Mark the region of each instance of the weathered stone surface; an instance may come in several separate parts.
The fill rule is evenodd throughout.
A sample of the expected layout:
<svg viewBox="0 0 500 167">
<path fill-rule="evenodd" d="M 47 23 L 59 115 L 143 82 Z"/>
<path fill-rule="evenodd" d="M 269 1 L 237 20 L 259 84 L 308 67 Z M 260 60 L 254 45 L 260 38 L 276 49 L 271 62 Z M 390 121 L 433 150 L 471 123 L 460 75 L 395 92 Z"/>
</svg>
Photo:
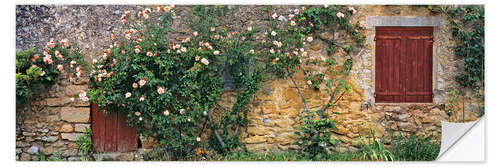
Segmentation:
<svg viewBox="0 0 500 167">
<path fill-rule="evenodd" d="M 61 113 L 60 115 L 62 120 L 64 120 L 70 122 L 80 122 L 84 123 L 89 121 L 90 115 L 90 108 L 82 108 L 68 107 L 64 107 L 61 109 Z"/>
<path fill-rule="evenodd" d="M 61 133 L 62 140 L 63 139 L 65 139 L 71 141 L 75 141 L 79 138 L 77 137 L 83 135 L 83 133 Z"/>
<path fill-rule="evenodd" d="M 37 146 L 33 146 L 31 147 L 26 151 L 30 154 L 37 154 L 39 151 L 39 147 Z"/>
<path fill-rule="evenodd" d="M 253 135 L 265 135 L 271 133 L 267 130 L 268 129 L 262 126 L 255 126 L 253 127 L 248 127 L 247 130 L 248 134 Z"/>
<path fill-rule="evenodd" d="M 75 124 L 74 130 L 76 131 L 74 132 L 85 132 L 86 127 L 87 128 L 90 129 L 90 124 Z"/>
<path fill-rule="evenodd" d="M 71 124 L 65 124 L 61 127 L 60 131 L 63 132 L 73 132 L 73 125 Z"/>
<path fill-rule="evenodd" d="M 61 97 L 59 98 L 49 98 L 45 99 L 47 105 L 52 107 L 59 106 L 63 106 L 69 103 L 70 102 L 70 98 L 66 97 Z"/>
<path fill-rule="evenodd" d="M 250 136 L 252 137 L 245 138 L 243 142 L 246 143 L 262 143 L 266 142 L 266 137 L 262 136 Z"/>
<path fill-rule="evenodd" d="M 283 133 L 276 137 L 276 141 L 277 143 L 285 145 L 286 144 L 290 144 L 294 142 L 295 141 L 296 141 L 297 136 L 293 133 Z"/>
</svg>

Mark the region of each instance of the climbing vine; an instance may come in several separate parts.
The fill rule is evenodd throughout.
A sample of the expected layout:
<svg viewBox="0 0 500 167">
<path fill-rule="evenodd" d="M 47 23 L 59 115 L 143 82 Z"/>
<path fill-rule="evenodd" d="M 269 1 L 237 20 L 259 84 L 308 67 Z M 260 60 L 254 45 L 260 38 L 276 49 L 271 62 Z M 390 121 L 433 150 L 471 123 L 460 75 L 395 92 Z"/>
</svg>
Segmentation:
<svg viewBox="0 0 500 167">
<path fill-rule="evenodd" d="M 266 33 L 266 40 L 262 41 L 264 48 L 261 53 L 275 76 L 291 80 L 304 104 L 304 110 L 301 117 L 302 123 L 299 127 L 299 132 L 295 133 L 300 137 L 297 143 L 305 156 L 315 159 L 323 159 L 327 154 L 327 148 L 335 145 L 338 141 L 330 138 L 332 131 L 336 130 L 335 125 L 335 121 L 331 119 L 327 110 L 338 102 L 351 88 L 347 80 L 353 64 L 353 56 L 352 55 L 354 47 L 362 47 L 365 41 L 365 37 L 363 32 L 364 22 L 350 23 L 348 18 L 357 12 L 354 7 L 334 6 L 327 6 L 323 7 L 314 7 L 297 9 L 287 17 L 283 16 L 279 16 L 274 12 L 271 16 L 271 26 Z M 330 98 L 323 108 L 312 111 L 294 76 L 296 72 L 301 72 L 305 75 L 304 79 L 309 87 L 320 91 L 321 84 L 325 86 Z M 315 33 L 321 29 L 330 32 L 344 33 L 348 39 L 325 39 L 329 44 L 328 55 L 319 57 L 311 55 L 303 48 L 309 43 L 312 44 L 314 40 L 318 39 L 319 34 Z M 327 66 L 327 71 L 314 70 L 309 66 Z M 327 74 L 334 74 L 335 78 L 327 78 Z M 342 62 L 337 61 L 340 57 L 345 61 Z M 329 114 L 335 114 L 333 111 Z"/>
<path fill-rule="evenodd" d="M 464 60 L 464 71 L 456 76 L 456 81 L 465 87 L 477 89 L 478 88 L 484 88 L 484 35 L 484 7 L 475 5 L 465 6 L 454 6 L 442 5 L 440 6 L 428 6 L 428 9 L 434 12 L 438 13 L 440 12 L 447 16 L 448 20 L 451 25 L 452 34 L 456 40 L 457 43 L 454 49 L 456 55 Z"/>
<path fill-rule="evenodd" d="M 51 39 L 47 44 L 43 52 L 38 51 L 33 48 L 24 51 L 16 52 L 16 108 L 23 108 L 28 105 L 31 100 L 39 97 L 41 93 L 45 91 L 59 81 L 59 75 L 67 74 L 70 81 L 81 78 L 83 73 L 84 68 L 87 64 L 83 58 L 78 47 L 70 44 L 68 39 L 64 39 L 58 42 L 53 39 Z"/>
</svg>

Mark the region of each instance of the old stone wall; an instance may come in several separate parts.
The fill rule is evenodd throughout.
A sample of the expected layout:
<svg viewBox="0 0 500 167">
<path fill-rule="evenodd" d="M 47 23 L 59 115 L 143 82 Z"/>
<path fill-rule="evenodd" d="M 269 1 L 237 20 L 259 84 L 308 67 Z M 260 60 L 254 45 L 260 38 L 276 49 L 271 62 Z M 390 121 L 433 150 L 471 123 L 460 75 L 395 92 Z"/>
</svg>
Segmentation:
<svg viewBox="0 0 500 167">
<path fill-rule="evenodd" d="M 375 136 L 386 138 L 389 144 L 388 132 L 393 131 L 440 136 L 440 120 L 457 121 L 461 120 L 461 112 L 450 117 L 444 111 L 444 104 L 451 98 L 446 92 L 460 88 L 453 78 L 455 73 L 460 70 L 461 60 L 454 56 L 453 49 L 454 42 L 445 17 L 429 12 L 425 7 L 411 6 L 368 6 L 355 6 L 357 12 L 351 21 L 367 21 L 367 16 L 428 16 L 441 17 L 442 25 L 435 33 L 434 56 L 437 63 L 434 67 L 434 91 L 435 95 L 433 104 L 375 104 L 373 100 L 374 86 L 374 49 L 373 38 L 375 31 L 369 27 L 366 31 L 367 40 L 362 52 L 355 51 L 353 70 L 347 81 L 353 85 L 353 90 L 341 99 L 336 107 L 329 110 L 340 113 L 331 117 L 337 122 L 337 130 L 332 137 L 341 141 L 339 150 L 356 150 L 358 145 L 357 140 L 362 136 L 368 136 L 371 129 L 375 131 Z M 121 25 L 120 18 L 124 11 L 130 10 L 134 13 L 143 10 L 146 6 L 125 6 L 119 5 L 103 6 L 22 6 L 16 7 L 16 51 L 34 47 L 41 49 L 50 38 L 60 39 L 68 38 L 70 42 L 79 45 L 86 60 L 90 60 L 110 45 L 111 35 L 119 33 Z M 58 151 L 67 160 L 77 160 L 77 148 L 74 141 L 84 128 L 90 126 L 90 108 L 88 103 L 72 102 L 70 98 L 86 87 L 86 81 L 71 83 L 64 80 L 53 87 L 37 101 L 33 103 L 32 108 L 17 111 L 16 130 L 16 154 L 18 160 L 38 160 L 37 152 L 54 157 Z M 240 137 L 250 151 L 261 151 L 266 149 L 277 150 L 297 149 L 294 143 L 297 138 L 294 133 L 300 123 L 299 115 L 304 106 L 292 81 L 274 79 L 266 82 L 249 105 L 249 124 L 243 131 Z M 230 6 L 236 12 L 236 17 L 231 17 L 228 27 L 237 31 L 249 26 L 253 27 L 262 35 L 269 26 L 269 15 L 275 13 L 286 16 L 299 6 L 268 6 L 266 11 L 261 9 L 265 6 Z M 461 106 L 465 106 L 465 121 L 476 120 L 481 114 L 481 107 L 484 103 L 482 98 L 476 96 L 477 92 L 469 91 L 465 101 L 459 97 L 454 106 L 455 111 L 463 111 Z M 311 57 L 326 57 L 328 45 L 323 40 L 331 38 L 342 39 L 346 35 L 342 32 L 319 31 L 314 41 L 305 48 Z M 323 87 L 318 91 L 307 87 L 302 73 L 294 76 L 313 110 L 320 108 L 327 102 L 329 97 Z M 182 22 L 189 6 L 176 6 L 176 17 L 173 27 L 175 31 L 170 36 L 177 40 L 175 36 L 188 34 L 189 29 Z M 221 103 L 231 102 L 231 92 L 226 92 Z M 317 66 L 307 66 L 311 69 L 325 71 L 327 67 Z M 151 146 L 147 140 L 143 140 L 143 146 Z M 326 77 L 335 77 L 332 73 Z M 341 57 L 337 60 L 342 61 Z"/>
</svg>

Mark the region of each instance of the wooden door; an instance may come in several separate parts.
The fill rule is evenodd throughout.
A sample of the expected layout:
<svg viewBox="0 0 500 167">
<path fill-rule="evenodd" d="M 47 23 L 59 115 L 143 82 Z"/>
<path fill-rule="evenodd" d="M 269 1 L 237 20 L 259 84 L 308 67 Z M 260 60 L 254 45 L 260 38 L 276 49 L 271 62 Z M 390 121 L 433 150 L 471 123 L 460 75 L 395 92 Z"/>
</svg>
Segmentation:
<svg viewBox="0 0 500 167">
<path fill-rule="evenodd" d="M 126 116 L 120 113 L 114 112 L 109 112 L 105 114 L 103 110 L 99 110 L 97 104 L 91 104 L 92 130 L 93 133 L 92 138 L 92 147 L 94 152 L 125 152 L 136 151 L 138 147 L 138 141 L 136 128 L 132 127 L 126 125 Z"/>
<path fill-rule="evenodd" d="M 377 27 L 375 36 L 376 44 L 375 95 L 375 101 L 378 103 L 432 103 L 432 59 L 433 27 Z"/>
</svg>

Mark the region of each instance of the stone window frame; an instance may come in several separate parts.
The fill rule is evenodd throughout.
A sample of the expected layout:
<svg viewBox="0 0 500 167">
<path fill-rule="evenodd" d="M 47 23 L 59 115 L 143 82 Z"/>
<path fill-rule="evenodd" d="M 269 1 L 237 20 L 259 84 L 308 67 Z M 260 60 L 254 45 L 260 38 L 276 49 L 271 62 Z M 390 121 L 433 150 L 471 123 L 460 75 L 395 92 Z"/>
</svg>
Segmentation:
<svg viewBox="0 0 500 167">
<path fill-rule="evenodd" d="M 375 103 L 375 97 L 374 99 L 375 89 L 375 75 L 376 71 L 375 62 L 376 58 L 375 44 L 376 44 L 374 40 L 376 32 L 376 27 L 380 26 L 415 27 L 433 27 L 433 38 L 437 40 L 439 35 L 439 30 L 444 28 L 444 23 L 442 18 L 438 16 L 366 16 L 366 28 L 367 34 L 366 42 L 369 47 L 372 48 L 369 52 L 372 58 L 372 62 L 371 75 L 372 83 L 369 84 L 373 88 L 369 95 L 371 104 L 382 105 L 391 105 L 424 104 L 430 104 L 434 105 L 437 102 L 435 94 L 437 93 L 438 69 L 439 60 L 438 57 L 438 48 L 435 43 L 433 44 L 432 63 L 432 91 L 434 95 L 431 103 L 411 103 L 407 102 L 403 103 Z"/>
</svg>

